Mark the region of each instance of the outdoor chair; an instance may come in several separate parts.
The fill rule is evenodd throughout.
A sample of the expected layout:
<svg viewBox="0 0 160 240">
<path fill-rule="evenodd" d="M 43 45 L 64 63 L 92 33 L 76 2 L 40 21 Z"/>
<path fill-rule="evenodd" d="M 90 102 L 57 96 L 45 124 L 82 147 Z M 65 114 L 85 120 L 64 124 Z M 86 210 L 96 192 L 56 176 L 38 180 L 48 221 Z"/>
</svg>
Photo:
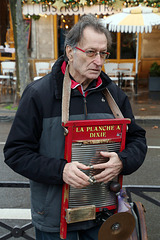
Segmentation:
<svg viewBox="0 0 160 240">
<path fill-rule="evenodd" d="M 109 76 L 112 81 L 114 81 L 118 86 L 118 74 L 116 69 L 118 68 L 118 63 L 104 63 L 104 65 L 105 73 Z"/>
<path fill-rule="evenodd" d="M 129 70 L 125 70 L 123 73 L 123 75 L 122 79 L 124 82 L 124 87 L 126 88 L 129 81 L 129 87 L 130 85 L 132 90 L 134 93 L 134 85 L 135 73 L 133 71 L 133 63 L 119 63 L 119 68 L 122 69 L 127 69 Z"/>
<path fill-rule="evenodd" d="M 0 85 L 1 89 L 5 94 L 8 89 L 10 91 L 15 89 L 16 83 L 16 65 L 15 61 L 5 61 L 1 62 L 1 69 L 2 75 L 0 77 Z"/>
<path fill-rule="evenodd" d="M 36 75 L 38 76 L 34 77 L 34 80 L 37 80 L 43 76 L 47 74 L 51 71 L 50 68 L 50 63 L 48 62 L 37 62 L 35 63 L 36 71 Z"/>
<path fill-rule="evenodd" d="M 2 62 L 1 63 L 1 67 L 2 73 L 3 75 L 7 75 L 8 73 L 8 76 L 11 72 L 14 76 L 16 72 L 16 65 L 14 61 L 4 61 Z"/>
</svg>

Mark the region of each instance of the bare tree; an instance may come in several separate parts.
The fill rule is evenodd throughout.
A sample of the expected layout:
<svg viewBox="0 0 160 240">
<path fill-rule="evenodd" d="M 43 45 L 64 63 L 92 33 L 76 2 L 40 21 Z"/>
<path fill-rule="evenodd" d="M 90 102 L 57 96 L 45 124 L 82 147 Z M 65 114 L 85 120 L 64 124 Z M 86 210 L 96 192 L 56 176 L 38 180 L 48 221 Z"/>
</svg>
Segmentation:
<svg viewBox="0 0 160 240">
<path fill-rule="evenodd" d="M 14 36 L 15 45 L 16 59 L 16 69 L 17 81 L 15 98 L 14 103 L 16 104 L 18 103 L 23 91 L 26 86 L 30 81 L 29 72 L 28 61 L 27 44 L 25 36 L 24 26 L 24 22 L 22 14 L 22 7 L 21 0 L 9 0 L 10 7 L 12 19 Z"/>
</svg>

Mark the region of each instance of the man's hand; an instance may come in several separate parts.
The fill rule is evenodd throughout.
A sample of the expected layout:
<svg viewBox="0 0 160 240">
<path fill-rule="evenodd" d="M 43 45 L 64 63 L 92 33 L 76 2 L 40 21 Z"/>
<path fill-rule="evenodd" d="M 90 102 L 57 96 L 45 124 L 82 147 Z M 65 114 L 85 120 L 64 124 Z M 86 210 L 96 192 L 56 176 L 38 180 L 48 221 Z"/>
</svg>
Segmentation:
<svg viewBox="0 0 160 240">
<path fill-rule="evenodd" d="M 63 181 L 71 186 L 75 188 L 83 188 L 89 185 L 90 184 L 88 180 L 89 180 L 89 178 L 86 174 L 81 171 L 81 169 L 86 170 L 87 170 L 91 168 L 87 166 L 78 162 L 73 162 L 71 163 L 67 163 L 64 168 L 63 173 Z"/>
<path fill-rule="evenodd" d="M 122 163 L 117 154 L 118 153 L 112 152 L 100 152 L 101 156 L 108 158 L 109 158 L 109 160 L 108 162 L 94 165 L 93 166 L 94 169 L 101 169 L 102 171 L 102 172 L 96 175 L 94 175 L 94 179 L 98 182 L 102 182 L 106 183 L 111 180 L 120 173 L 123 167 Z"/>
</svg>

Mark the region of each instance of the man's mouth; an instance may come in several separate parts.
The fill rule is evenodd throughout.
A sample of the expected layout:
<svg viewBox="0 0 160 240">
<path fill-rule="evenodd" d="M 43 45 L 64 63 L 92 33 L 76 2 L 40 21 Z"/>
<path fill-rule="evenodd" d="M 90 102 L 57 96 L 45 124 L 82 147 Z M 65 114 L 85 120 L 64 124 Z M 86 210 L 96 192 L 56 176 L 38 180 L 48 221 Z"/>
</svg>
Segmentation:
<svg viewBox="0 0 160 240">
<path fill-rule="evenodd" d="M 99 69 L 90 69 L 91 71 L 98 72 L 101 70 Z"/>
</svg>

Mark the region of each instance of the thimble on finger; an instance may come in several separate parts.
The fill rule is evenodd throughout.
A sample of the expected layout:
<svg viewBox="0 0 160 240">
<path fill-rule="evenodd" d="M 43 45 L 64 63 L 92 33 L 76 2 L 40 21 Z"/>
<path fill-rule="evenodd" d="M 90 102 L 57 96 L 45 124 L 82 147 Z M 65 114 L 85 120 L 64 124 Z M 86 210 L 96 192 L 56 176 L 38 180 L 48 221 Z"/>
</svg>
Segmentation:
<svg viewBox="0 0 160 240">
<path fill-rule="evenodd" d="M 88 180 L 90 183 L 91 184 L 92 184 L 96 183 L 96 179 L 94 177 L 90 176 Z"/>
<path fill-rule="evenodd" d="M 89 169 L 94 169 L 93 165 L 92 165 L 87 166 L 91 168 Z"/>
</svg>

